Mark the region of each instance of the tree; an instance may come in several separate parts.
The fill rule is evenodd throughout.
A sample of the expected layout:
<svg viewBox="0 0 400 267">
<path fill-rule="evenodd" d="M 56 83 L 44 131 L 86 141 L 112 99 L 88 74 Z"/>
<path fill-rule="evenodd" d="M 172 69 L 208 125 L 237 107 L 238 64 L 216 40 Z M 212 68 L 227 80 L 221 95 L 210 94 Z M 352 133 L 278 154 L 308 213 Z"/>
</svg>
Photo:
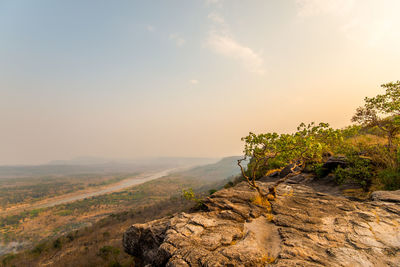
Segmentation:
<svg viewBox="0 0 400 267">
<path fill-rule="evenodd" d="M 386 135 L 388 142 L 388 148 L 390 152 L 394 152 L 393 140 L 400 131 L 400 81 L 380 85 L 385 89 L 385 93 L 371 98 L 366 97 L 364 106 L 357 108 L 356 113 L 353 117 L 352 121 L 367 127 L 377 127 Z"/>
<path fill-rule="evenodd" d="M 294 134 L 276 134 L 278 133 L 255 134 L 250 132 L 248 136 L 241 138 L 245 142 L 244 157 L 238 160 L 238 165 L 244 178 L 248 184 L 258 192 L 261 197 L 275 198 L 275 189 L 278 184 L 284 181 L 287 176 L 275 183 L 275 185 L 269 188 L 269 192 L 267 197 L 256 183 L 257 172 L 263 168 L 267 170 L 271 160 L 280 162 L 283 166 L 291 164 L 292 173 L 298 173 L 305 168 L 306 164 L 317 162 L 321 161 L 324 155 L 338 145 L 342 140 L 341 134 L 340 130 L 335 130 L 329 127 L 328 123 L 321 123 L 317 125 L 313 123 L 307 125 L 303 123 L 301 123 Z M 248 158 L 251 158 L 246 172 L 241 163 Z"/>
</svg>

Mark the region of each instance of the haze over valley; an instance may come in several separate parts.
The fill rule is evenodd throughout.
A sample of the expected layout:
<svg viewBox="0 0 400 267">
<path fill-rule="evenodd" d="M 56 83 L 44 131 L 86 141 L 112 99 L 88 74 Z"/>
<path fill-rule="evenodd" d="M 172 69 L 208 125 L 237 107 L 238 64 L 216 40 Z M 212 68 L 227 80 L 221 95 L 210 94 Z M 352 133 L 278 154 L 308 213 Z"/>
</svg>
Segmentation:
<svg viewBox="0 0 400 267">
<path fill-rule="evenodd" d="M 400 266 L 400 31 L 400 0 L 160 0 L 156 1 L 50 0 L 1 0 L 0 5 L 0 267 L 51 266 L 63 267 L 98 266 L 114 267 L 183 266 Z"/>
<path fill-rule="evenodd" d="M 0 167 L 1 176 L 0 181 L 0 222 L 1 254 L 12 252 L 31 247 L 37 242 L 89 226 L 110 215 L 129 210 L 136 210 L 162 202 L 171 198 L 181 201 L 181 190 L 190 188 L 202 192 L 211 189 L 218 189 L 238 173 L 235 158 L 227 158 L 222 160 L 201 158 L 170 158 L 168 159 L 143 160 L 133 161 L 129 163 L 107 163 L 96 160 L 96 164 L 85 165 L 81 160 L 79 165 L 68 165 L 68 163 L 78 164 L 76 160 L 65 161 L 63 165 L 49 165 L 13 167 Z"/>
</svg>

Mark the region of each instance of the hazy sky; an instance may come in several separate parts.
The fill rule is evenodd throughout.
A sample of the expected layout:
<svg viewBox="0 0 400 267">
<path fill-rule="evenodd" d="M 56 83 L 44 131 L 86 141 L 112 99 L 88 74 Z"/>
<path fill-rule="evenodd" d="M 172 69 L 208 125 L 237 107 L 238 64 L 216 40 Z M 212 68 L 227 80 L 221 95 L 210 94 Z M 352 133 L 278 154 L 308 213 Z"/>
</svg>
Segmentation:
<svg viewBox="0 0 400 267">
<path fill-rule="evenodd" d="M 380 84 L 400 79 L 400 0 L 258 0 L 129 1 L 41 0 L 2 0 L 0 5 L 0 164 L 34 164 L 56 159 L 66 159 L 78 156 L 93 156 L 127 158 L 146 156 L 223 156 L 240 154 L 243 148 L 240 138 L 250 131 L 261 132 L 271 131 L 292 132 L 300 122 L 325 121 L 336 127 L 348 125 L 355 108 L 361 104 L 365 96 L 372 96 L 380 92 Z"/>
</svg>

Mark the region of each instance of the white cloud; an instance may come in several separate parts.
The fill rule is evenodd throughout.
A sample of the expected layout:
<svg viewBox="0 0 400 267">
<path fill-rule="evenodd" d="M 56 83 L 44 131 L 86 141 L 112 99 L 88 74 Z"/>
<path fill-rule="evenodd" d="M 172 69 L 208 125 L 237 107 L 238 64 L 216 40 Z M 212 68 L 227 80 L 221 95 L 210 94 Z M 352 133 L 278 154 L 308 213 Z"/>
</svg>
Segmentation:
<svg viewBox="0 0 400 267">
<path fill-rule="evenodd" d="M 221 6 L 223 1 L 224 0 L 205 0 L 205 4 L 208 6 L 212 6 L 213 5 L 217 6 Z"/>
<path fill-rule="evenodd" d="M 178 34 L 174 33 L 169 35 L 169 39 L 175 42 L 175 44 L 179 47 L 183 46 L 186 42 L 186 40 Z"/>
<path fill-rule="evenodd" d="M 317 15 L 323 15 L 327 14 L 331 15 L 340 16 L 348 13 L 354 6 L 356 0 L 296 0 L 297 10 L 297 14 L 301 17 L 305 17 Z"/>
<path fill-rule="evenodd" d="M 189 83 L 190 83 L 194 85 L 198 84 L 200 82 L 198 80 L 194 79 L 190 80 L 189 79 Z"/>
<path fill-rule="evenodd" d="M 211 30 L 209 32 L 206 42 L 206 46 L 214 52 L 227 58 L 235 59 L 236 60 L 243 64 L 246 69 L 250 72 L 260 74 L 265 74 L 264 63 L 262 57 L 251 49 L 251 48 L 241 43 L 234 39 L 231 34 L 228 26 L 223 17 L 215 13 L 210 13 L 208 17 L 212 24 Z"/>
<path fill-rule="evenodd" d="M 155 27 L 152 25 L 147 25 L 146 27 L 147 31 L 152 32 L 156 31 L 155 30 Z"/>
<path fill-rule="evenodd" d="M 210 33 L 207 40 L 207 44 L 214 52 L 229 58 L 235 59 L 241 62 L 248 71 L 259 74 L 264 74 L 265 70 L 263 66 L 263 61 L 261 57 L 250 48 L 239 43 L 235 40 L 230 37 L 217 34 L 218 33 Z"/>
<path fill-rule="evenodd" d="M 225 24 L 225 21 L 223 17 L 218 14 L 213 12 L 214 13 L 210 13 L 208 16 L 209 19 L 215 23 L 222 24 L 220 25 Z"/>
</svg>

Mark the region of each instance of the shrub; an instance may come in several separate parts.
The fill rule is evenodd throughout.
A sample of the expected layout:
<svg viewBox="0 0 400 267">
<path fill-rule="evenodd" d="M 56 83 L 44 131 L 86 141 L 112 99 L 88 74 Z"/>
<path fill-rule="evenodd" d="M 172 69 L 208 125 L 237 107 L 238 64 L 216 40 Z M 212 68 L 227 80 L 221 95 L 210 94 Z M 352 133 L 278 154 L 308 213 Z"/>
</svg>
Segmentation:
<svg viewBox="0 0 400 267">
<path fill-rule="evenodd" d="M 395 190 L 400 189 L 400 170 L 398 169 L 392 169 L 388 168 L 380 172 L 378 176 L 379 182 L 383 185 L 383 189 L 388 190 Z"/>
<path fill-rule="evenodd" d="M 62 242 L 60 238 L 57 238 L 57 239 L 53 241 L 53 247 L 57 249 L 63 248 L 62 247 Z"/>
<path fill-rule="evenodd" d="M 214 189 L 210 189 L 209 191 L 209 195 L 211 195 L 218 191 L 219 190 Z"/>
<path fill-rule="evenodd" d="M 190 188 L 187 190 L 183 189 L 182 192 L 182 196 L 187 200 L 192 201 L 196 203 L 195 209 L 201 209 L 199 210 L 206 209 L 206 205 L 205 207 L 203 200 L 197 197 L 196 197 L 195 193 L 194 193 L 192 188 Z"/>
<path fill-rule="evenodd" d="M 346 168 L 339 167 L 334 171 L 335 176 L 335 180 L 337 184 L 342 184 L 348 182 L 353 182 L 358 184 L 362 186 L 365 191 L 369 188 L 372 182 L 372 170 L 370 160 L 357 156 L 348 157 L 349 166 Z"/>
<path fill-rule="evenodd" d="M 39 255 L 46 250 L 46 244 L 47 243 L 44 242 L 40 243 L 33 248 L 31 252 L 35 254 L 38 254 Z"/>
<path fill-rule="evenodd" d="M 313 163 L 315 164 L 311 164 L 306 167 L 307 171 L 313 172 L 319 178 L 325 177 L 325 176 L 329 174 L 329 171 L 328 171 L 324 168 L 323 167 L 324 164 L 322 163 Z"/>
</svg>

